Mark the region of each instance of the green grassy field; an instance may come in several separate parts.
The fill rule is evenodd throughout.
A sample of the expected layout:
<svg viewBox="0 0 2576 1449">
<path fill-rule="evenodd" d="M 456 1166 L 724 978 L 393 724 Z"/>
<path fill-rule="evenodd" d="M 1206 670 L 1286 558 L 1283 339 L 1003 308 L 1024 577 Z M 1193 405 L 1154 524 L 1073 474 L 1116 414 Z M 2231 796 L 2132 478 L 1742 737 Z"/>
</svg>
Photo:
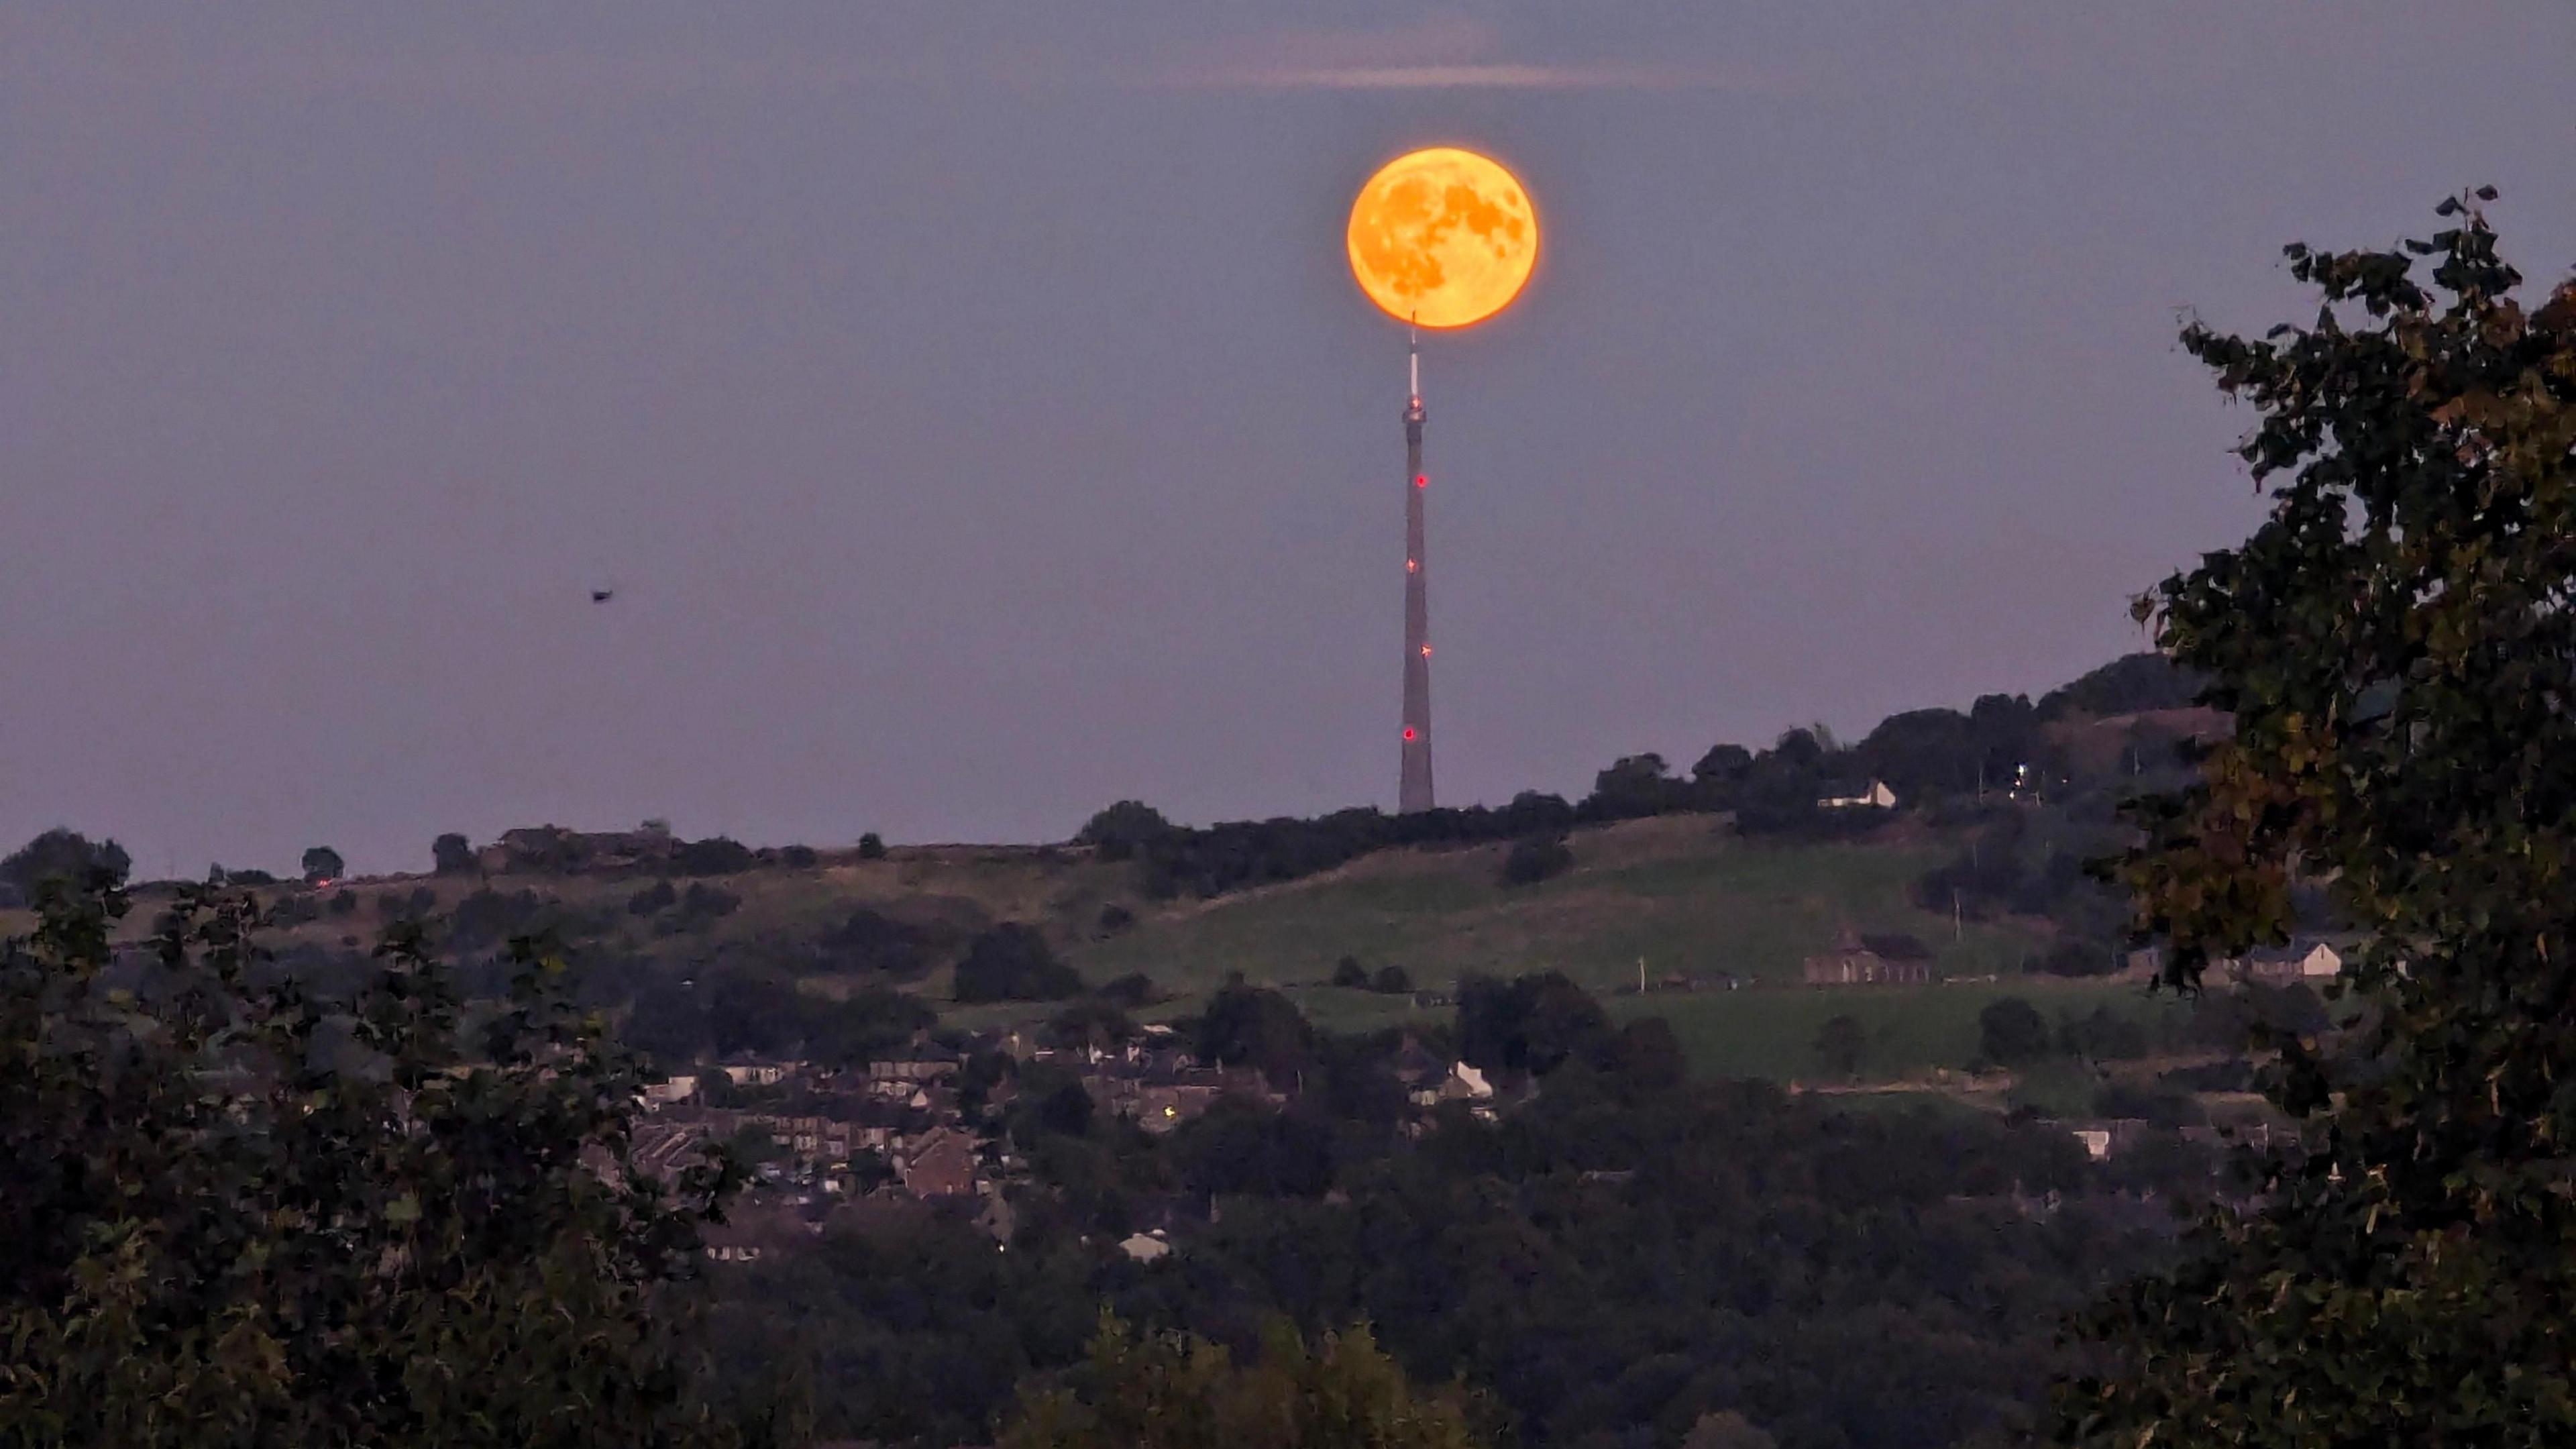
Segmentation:
<svg viewBox="0 0 2576 1449">
<path fill-rule="evenodd" d="M 1955 936 L 1949 918 L 1918 909 L 1908 899 L 1909 882 L 1948 854 L 1941 842 L 1786 846 L 1743 843 L 1720 836 L 1705 817 L 1672 817 L 1579 832 L 1573 837 L 1574 869 L 1539 885 L 1512 889 L 1498 883 L 1502 848 L 1382 853 L 1313 879 L 1158 911 L 1121 937 L 1076 947 L 1073 960 L 1093 980 L 1141 970 L 1171 991 L 1204 991 L 1233 971 L 1271 983 L 1321 982 L 1345 954 L 1371 969 L 1401 964 L 1419 987 L 1442 990 L 1466 972 L 1506 975 L 1553 968 L 1596 990 L 1635 983 L 1641 959 L 1647 974 L 1794 982 L 1802 958 L 1825 949 L 1840 928 L 1909 932 L 1935 949 L 1942 972 L 1959 976 L 2011 971 L 2033 947 L 2033 936 L 2015 927 L 1971 925 Z"/>
<path fill-rule="evenodd" d="M 1824 989 L 1770 988 L 1617 997 L 1604 1002 L 1616 1019 L 1659 1015 L 1670 1023 L 1698 1074 L 1815 1082 L 1825 1075 L 1813 1044 L 1824 1021 L 1845 1012 L 1860 1020 L 1871 1040 L 1862 1075 L 1867 1080 L 1910 1078 L 1937 1068 L 1961 1070 L 1978 1054 L 1978 1013 L 2003 996 L 2022 996 L 2049 1018 L 2085 1015 L 2104 1005 L 2149 1027 L 2151 1037 L 2177 1026 L 2190 1009 L 2170 995 L 2148 998 L 2137 984 L 2067 981 L 2042 976 L 1921 986 Z"/>
</svg>

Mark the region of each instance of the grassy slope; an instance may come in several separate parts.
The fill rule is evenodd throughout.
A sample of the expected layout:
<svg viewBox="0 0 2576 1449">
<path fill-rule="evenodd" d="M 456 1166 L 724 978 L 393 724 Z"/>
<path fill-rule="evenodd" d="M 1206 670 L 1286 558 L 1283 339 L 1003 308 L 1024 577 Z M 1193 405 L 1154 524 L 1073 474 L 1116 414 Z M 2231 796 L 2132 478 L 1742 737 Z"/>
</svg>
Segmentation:
<svg viewBox="0 0 2576 1449">
<path fill-rule="evenodd" d="M 1121 937 L 1079 948 L 1074 960 L 1094 980 L 1141 969 L 1172 990 L 1203 990 L 1237 969 L 1256 982 L 1320 982 L 1346 953 L 1370 968 L 1400 963 L 1420 987 L 1440 990 L 1467 971 L 1501 974 L 1554 968 L 1599 991 L 1634 985 L 1641 956 L 1648 974 L 1795 982 L 1802 958 L 1825 948 L 1839 928 L 1912 932 L 1936 949 L 1943 972 L 1968 976 L 2012 969 L 2031 948 L 2031 936 L 2012 927 L 1971 926 L 1954 941 L 1949 919 L 1915 908 L 1906 897 L 1909 882 L 1948 853 L 1938 842 L 1880 842 L 1810 846 L 1747 845 L 1718 835 L 1706 817 L 1672 817 L 1579 832 L 1572 840 L 1576 866 L 1563 876 L 1529 887 L 1507 890 L 1497 879 L 1503 848 L 1377 854 L 1321 877 L 1160 912 Z"/>
<path fill-rule="evenodd" d="M 2013 970 L 2035 939 L 2018 925 L 1971 926 L 1954 939 L 1948 918 L 1913 907 L 1906 886 L 1954 847 L 1914 835 L 1815 847 L 1747 844 L 1721 836 L 1707 817 L 1670 817 L 1577 832 L 1572 871 L 1530 888 L 1504 889 L 1497 878 L 1503 848 L 1385 852 L 1314 878 L 1203 902 L 1146 903 L 1136 895 L 1134 871 L 1068 851 L 947 849 L 907 851 L 874 863 L 837 856 L 815 870 L 769 869 L 709 882 L 742 896 L 742 909 L 698 932 L 657 938 L 621 909 L 643 880 L 505 877 L 489 883 L 502 890 L 532 889 L 578 910 L 606 910 L 628 948 L 677 964 L 713 961 L 761 934 L 812 935 L 863 904 L 968 930 L 1002 918 L 1042 923 L 1092 982 L 1143 970 L 1174 997 L 1148 1017 L 1185 1013 L 1230 971 L 1287 988 L 1321 1026 L 1363 1031 L 1408 1019 L 1410 1000 L 1319 985 L 1346 953 L 1374 968 L 1401 963 L 1422 990 L 1445 991 L 1461 973 L 1557 969 L 1603 994 L 1615 1016 L 1664 1015 L 1703 1070 L 1789 1080 L 1816 1076 L 1812 1039 L 1826 1017 L 1850 1010 L 1873 1032 L 1872 1077 L 1964 1064 L 1975 1052 L 1977 1011 L 2001 994 L 2026 995 L 2052 1016 L 2112 1001 L 2125 1010 L 2152 1010 L 2131 986 L 2011 978 L 2001 984 L 1811 990 L 1796 986 L 1799 962 L 1844 928 L 1911 932 L 1937 950 L 1941 972 L 1958 978 Z M 356 883 L 367 907 L 290 933 L 319 942 L 375 937 L 375 895 L 430 883 L 448 907 L 477 883 L 402 879 Z M 1634 984 L 1641 955 L 1651 976 L 1743 977 L 1746 989 L 1606 996 Z M 1049 1007 L 948 1008 L 960 1025 L 993 1026 L 1045 1016 Z M 1137 912 L 1137 925 L 1111 939 L 1094 939 L 1101 907 L 1115 901 Z M 944 969 L 918 988 L 937 1000 L 948 993 Z M 139 934 L 156 904 L 146 899 L 126 927 Z M 835 992 L 844 982 L 813 979 L 808 989 Z"/>
<path fill-rule="evenodd" d="M 1933 1068 L 1961 1069 L 1978 1054 L 1978 1015 L 1988 1004 L 2012 994 L 2028 1000 L 2050 1019 L 2088 1014 L 2101 1005 L 2147 1024 L 2152 1039 L 2160 1029 L 2178 1025 L 2189 1009 L 2170 995 L 2149 998 L 2139 984 L 2020 976 L 1997 982 L 1963 982 L 1925 986 L 1822 989 L 1781 988 L 1621 997 L 1608 1003 L 1614 1017 L 1662 1016 L 1671 1024 L 1698 1072 L 1814 1082 L 1824 1074 L 1813 1045 L 1820 1027 L 1833 1015 L 1848 1013 L 1860 1020 L 1871 1040 L 1862 1075 L 1872 1081 L 1912 1075 Z"/>
</svg>

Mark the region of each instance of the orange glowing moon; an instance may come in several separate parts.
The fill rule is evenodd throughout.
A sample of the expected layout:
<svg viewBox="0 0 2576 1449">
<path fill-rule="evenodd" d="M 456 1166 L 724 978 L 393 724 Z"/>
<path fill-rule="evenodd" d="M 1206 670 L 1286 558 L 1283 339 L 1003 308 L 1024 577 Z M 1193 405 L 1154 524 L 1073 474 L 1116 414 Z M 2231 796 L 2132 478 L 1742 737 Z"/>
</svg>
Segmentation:
<svg viewBox="0 0 2576 1449">
<path fill-rule="evenodd" d="M 1349 217 L 1346 242 L 1354 278 L 1371 301 L 1396 319 L 1436 329 L 1464 327 L 1488 318 L 1510 303 L 1530 277 L 1538 254 L 1538 221 L 1524 188 L 1504 167 L 1487 157 L 1453 147 L 1412 151 L 1385 165 L 1362 186 Z"/>
</svg>

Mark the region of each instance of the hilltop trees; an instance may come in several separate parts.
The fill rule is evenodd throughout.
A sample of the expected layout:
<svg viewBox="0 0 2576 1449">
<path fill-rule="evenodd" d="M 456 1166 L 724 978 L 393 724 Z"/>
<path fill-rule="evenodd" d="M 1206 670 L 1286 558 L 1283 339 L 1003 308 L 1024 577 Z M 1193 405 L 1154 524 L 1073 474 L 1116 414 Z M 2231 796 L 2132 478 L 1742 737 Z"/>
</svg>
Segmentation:
<svg viewBox="0 0 2576 1449">
<path fill-rule="evenodd" d="M 2209 678 L 2209 702 L 2234 714 L 2233 737 L 2211 750 L 2189 795 L 2136 811 L 2147 842 L 2122 867 L 2146 926 L 2170 940 L 2169 977 L 2189 987 L 2208 956 L 2282 938 L 2291 923 L 2293 874 L 2322 881 L 2375 942 L 2358 967 L 2365 1021 L 2333 1054 L 2313 1035 L 2274 1030 L 2269 1095 L 2308 1125 L 2296 1149 L 2264 1161 L 2260 1209 L 2204 1222 L 2185 1266 L 2117 1294 L 2092 1322 L 2110 1366 L 2065 1392 L 2057 1434 L 2085 1446 L 2548 1445 L 2576 1439 L 2576 1374 L 2567 1350 L 2567 1307 L 2576 1291 L 2576 1198 L 2567 1193 L 2567 1145 L 2576 1132 L 2576 780 L 2576 422 L 2576 282 L 2526 303 L 2476 200 L 2443 204 L 2446 229 L 2394 251 L 2288 251 L 2292 275 L 2322 294 L 2317 320 L 2246 340 L 2193 324 L 2183 343 L 2259 415 L 2240 450 L 2271 505 L 2254 536 L 2163 582 L 2139 605 L 2165 650 Z"/>
<path fill-rule="evenodd" d="M 306 849 L 302 854 L 299 867 L 302 879 L 308 885 L 318 885 L 343 876 L 346 872 L 345 860 L 337 851 L 327 846 L 316 846 Z"/>
<path fill-rule="evenodd" d="M 2114 660 L 2043 696 L 2034 712 L 2040 720 L 2053 720 L 2070 713 L 2106 716 L 2182 708 L 2194 704 L 2207 679 L 2196 671 L 2178 667 L 2173 660 L 2158 652 L 2139 652 Z"/>
<path fill-rule="evenodd" d="M 672 1287 L 694 1270 L 698 1224 L 716 1214 L 734 1179 L 720 1163 L 687 1169 L 669 1189 L 624 1167 L 640 1075 L 564 998 L 559 964 L 522 945 L 508 1001 L 472 1017 L 409 929 L 389 933 L 373 979 L 330 1007 L 308 997 L 251 944 L 263 920 L 252 898 L 189 886 L 157 927 L 147 963 L 114 959 L 107 941 L 127 903 L 102 871 L 75 887 L 48 883 L 37 933 L 0 951 L 0 1259 L 0 1439 L 19 1445 L 510 1444 L 716 1446 L 737 1438 L 696 1403 L 675 1335 L 686 1314 Z"/>
<path fill-rule="evenodd" d="M 1752 766 L 1753 754 L 1741 745 L 1722 742 L 1710 747 L 1692 769 L 1693 782 L 1705 797 L 1713 798 L 1732 789 Z"/>
<path fill-rule="evenodd" d="M 99 872 L 121 883 L 132 866 L 129 854 L 112 839 L 95 842 L 63 826 L 41 832 L 22 847 L 0 859 L 0 905 L 12 897 L 20 903 L 34 904 L 41 884 L 49 879 L 74 884 L 86 882 Z"/>
<path fill-rule="evenodd" d="M 1122 800 L 1096 813 L 1075 837 L 1075 843 L 1094 846 L 1103 860 L 1115 861 L 1129 859 L 1171 833 L 1173 827 L 1160 812 L 1137 800 Z"/>
<path fill-rule="evenodd" d="M 476 871 L 476 855 L 468 838 L 461 833 L 449 832 L 438 835 L 432 843 L 433 869 L 437 875 L 470 875 Z"/>
<path fill-rule="evenodd" d="M 1673 777 L 1661 755 L 1650 752 L 1621 758 L 1596 774 L 1593 791 L 1585 803 L 1591 813 L 1601 819 L 1628 819 L 1654 815 L 1673 809 L 1687 808 L 1690 803 L 1689 784 Z"/>
</svg>

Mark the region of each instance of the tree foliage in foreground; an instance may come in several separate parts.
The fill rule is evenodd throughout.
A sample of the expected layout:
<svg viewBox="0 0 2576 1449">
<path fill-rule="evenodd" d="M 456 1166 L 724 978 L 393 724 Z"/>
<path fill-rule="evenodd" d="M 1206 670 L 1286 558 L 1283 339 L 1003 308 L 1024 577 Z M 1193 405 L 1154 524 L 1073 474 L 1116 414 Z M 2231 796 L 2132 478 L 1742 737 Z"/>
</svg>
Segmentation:
<svg viewBox="0 0 2576 1449">
<path fill-rule="evenodd" d="M 1255 1361 L 1237 1365 L 1226 1348 L 1190 1334 L 1136 1334 L 1113 1318 L 1105 1318 L 1086 1359 L 1065 1387 L 1025 1395 L 999 1440 L 1003 1449 L 1477 1449 L 1479 1442 L 1460 1396 L 1420 1394 L 1362 1326 L 1324 1334 L 1312 1349 L 1284 1321 L 1271 1324 Z"/>
<path fill-rule="evenodd" d="M 2125 866 L 2148 926 L 2173 940 L 2177 984 L 2196 981 L 2198 960 L 2286 934 L 2294 879 L 2332 878 L 2339 904 L 2374 935 L 2355 980 L 2370 1010 L 2357 1041 L 2331 1057 L 2315 1038 L 2281 1034 L 2271 1096 L 2306 1122 L 2299 1147 L 2268 1160 L 2259 1210 L 2207 1221 L 2184 1268 L 2124 1291 L 2091 1324 L 2109 1356 L 2103 1371 L 2062 1396 L 2061 1438 L 2098 1446 L 2546 1445 L 2576 1442 L 2576 1204 L 2568 1164 L 2576 1132 L 2576 613 L 2576 284 L 2527 309 L 2476 199 L 2444 203 L 2449 229 L 2392 251 L 2288 251 L 2293 275 L 2324 295 L 2317 322 L 2250 340 L 2192 326 L 2183 341 L 2260 419 L 2240 448 L 2272 505 L 2253 537 L 2168 580 L 2139 605 L 2178 664 L 2208 675 L 2208 702 L 2233 713 L 2235 735 L 2206 758 L 2195 792 L 2138 814 L 2149 839 Z"/>
<path fill-rule="evenodd" d="M 76 891 L 49 884 L 35 935 L 0 946 L 0 1445 L 717 1445 L 740 1438 L 694 1403 L 671 1290 L 698 1256 L 698 1223 L 715 1215 L 733 1174 L 710 1164 L 665 1188 L 624 1165 L 640 1075 L 558 991 L 560 965 L 520 943 L 508 1001 L 469 1012 L 408 927 L 390 932 L 372 980 L 341 1000 L 317 1000 L 254 947 L 256 900 L 208 886 L 184 889 L 143 952 L 111 950 L 109 934 L 128 903 L 104 872 Z"/>
</svg>

